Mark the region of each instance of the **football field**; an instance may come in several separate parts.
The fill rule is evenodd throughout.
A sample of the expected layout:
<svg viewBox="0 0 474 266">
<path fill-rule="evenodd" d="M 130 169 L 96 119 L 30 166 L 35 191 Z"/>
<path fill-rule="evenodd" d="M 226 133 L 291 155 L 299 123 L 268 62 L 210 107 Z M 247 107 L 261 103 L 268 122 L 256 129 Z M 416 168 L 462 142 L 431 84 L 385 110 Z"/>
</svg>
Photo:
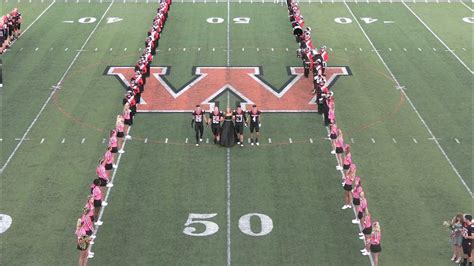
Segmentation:
<svg viewBox="0 0 474 266">
<path fill-rule="evenodd" d="M 359 254 L 364 245 L 358 238 L 359 227 L 351 223 L 355 212 L 341 209 L 343 198 L 341 179 L 321 115 L 308 111 L 313 105 L 294 96 L 291 88 L 312 88 L 312 82 L 303 76 L 285 3 L 270 1 L 180 1 L 172 3 L 146 87 L 149 93 L 130 130 L 131 135 L 113 173 L 113 187 L 107 190 L 107 202 L 92 250 L 96 255 L 88 261 L 92 265 L 372 265 L 373 258 Z M 445 1 L 387 2 L 307 0 L 299 4 L 307 26 L 311 27 L 314 47 L 328 46 L 330 56 L 329 66 L 337 73 L 331 85 L 337 103 L 336 116 L 346 142 L 351 144 L 353 157 L 362 180 L 372 218 L 380 221 L 382 232 L 381 265 L 449 265 L 451 253 L 447 231 L 441 224 L 458 212 L 473 213 L 473 167 L 473 38 L 473 2 Z M 95 168 L 107 145 L 108 130 L 113 129 L 125 90 L 124 80 L 129 77 L 144 47 L 144 40 L 158 6 L 155 0 L 58 0 L 1 0 L 0 14 L 5 14 L 15 7 L 20 9 L 24 19 L 22 36 L 3 56 L 3 86 L 0 90 L 1 104 L 0 171 L 0 213 L 12 217 L 12 225 L 0 235 L 0 265 L 75 265 L 79 256 L 74 231 L 95 174 Z M 214 145 L 210 128 L 205 128 L 202 146 L 195 147 L 190 111 L 197 104 L 203 104 L 200 97 L 224 109 L 245 102 L 272 106 L 271 112 L 262 112 L 260 146 L 251 146 L 247 141 L 249 130 L 245 129 L 245 147 L 224 148 Z M 158 91 L 166 85 L 169 91 Z"/>
</svg>

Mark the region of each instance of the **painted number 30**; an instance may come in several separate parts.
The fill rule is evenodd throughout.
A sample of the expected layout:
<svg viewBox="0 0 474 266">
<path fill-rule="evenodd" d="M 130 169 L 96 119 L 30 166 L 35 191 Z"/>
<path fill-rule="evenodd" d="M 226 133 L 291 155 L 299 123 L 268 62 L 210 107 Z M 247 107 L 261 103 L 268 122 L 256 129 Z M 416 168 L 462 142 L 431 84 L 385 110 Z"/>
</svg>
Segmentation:
<svg viewBox="0 0 474 266">
<path fill-rule="evenodd" d="M 250 22 L 250 18 L 248 17 L 236 17 L 232 19 L 235 24 L 249 24 Z M 211 17 L 205 20 L 211 24 L 220 24 L 224 22 L 225 21 L 224 18 L 218 17 Z"/>
<path fill-rule="evenodd" d="M 214 222 L 207 220 L 216 217 L 217 213 L 205 214 L 194 213 L 190 213 L 183 229 L 183 233 L 190 236 L 209 236 L 214 234 L 218 232 L 219 228 L 218 224 Z M 272 231 L 273 227 L 273 223 L 272 219 L 268 216 L 264 214 L 256 213 L 250 213 L 244 215 L 240 217 L 238 226 L 242 233 L 252 236 L 263 236 L 268 234 Z M 254 217 L 260 220 L 260 230 L 256 232 L 252 230 L 250 221 L 252 217 Z M 201 229 L 203 225 L 205 229 Z"/>
</svg>

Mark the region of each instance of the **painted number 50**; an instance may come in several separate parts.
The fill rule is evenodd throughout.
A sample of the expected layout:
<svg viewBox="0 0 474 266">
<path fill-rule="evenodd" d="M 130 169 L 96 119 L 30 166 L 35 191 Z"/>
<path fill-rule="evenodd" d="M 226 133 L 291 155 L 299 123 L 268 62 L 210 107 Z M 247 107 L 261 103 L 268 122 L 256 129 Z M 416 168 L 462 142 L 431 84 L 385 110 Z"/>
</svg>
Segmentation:
<svg viewBox="0 0 474 266">
<path fill-rule="evenodd" d="M 273 229 L 273 223 L 272 219 L 268 216 L 264 214 L 256 213 L 250 213 L 244 215 L 240 217 L 238 226 L 242 233 L 252 236 L 263 236 L 269 234 Z M 215 217 L 217 213 L 206 214 L 190 213 L 183 229 L 183 233 L 190 236 L 209 236 L 214 234 L 218 232 L 219 226 L 214 222 L 207 220 Z M 250 219 L 254 217 L 260 220 L 260 230 L 257 232 L 253 231 L 251 225 Z M 204 230 L 200 229 L 200 232 L 196 232 L 199 224 L 200 224 L 199 228 L 200 227 L 204 226 Z"/>
</svg>

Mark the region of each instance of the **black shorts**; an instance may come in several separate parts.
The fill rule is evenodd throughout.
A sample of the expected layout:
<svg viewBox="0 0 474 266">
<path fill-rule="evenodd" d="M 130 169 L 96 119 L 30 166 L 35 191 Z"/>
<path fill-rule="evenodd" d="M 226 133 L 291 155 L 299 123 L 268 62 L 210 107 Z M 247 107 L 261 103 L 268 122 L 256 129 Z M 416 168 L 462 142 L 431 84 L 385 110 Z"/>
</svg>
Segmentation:
<svg viewBox="0 0 474 266">
<path fill-rule="evenodd" d="M 13 25 L 9 25 L 8 28 L 10 38 L 13 34 L 13 30 L 14 31 Z"/>
<path fill-rule="evenodd" d="M 344 186 L 344 190 L 347 191 L 351 191 L 352 189 L 352 185 L 345 184 Z"/>
<path fill-rule="evenodd" d="M 364 228 L 362 232 L 363 232 L 364 235 L 370 235 L 372 232 L 372 226 L 371 226 L 367 228 Z"/>
<path fill-rule="evenodd" d="M 259 123 L 252 123 L 251 121 L 250 126 L 250 132 L 253 133 L 254 131 L 258 133 L 259 131 Z"/>
<path fill-rule="evenodd" d="M 380 253 L 382 250 L 381 245 L 379 244 L 375 245 L 371 245 L 370 247 L 370 251 L 373 253 Z"/>
<path fill-rule="evenodd" d="M 360 221 L 363 217 L 363 212 L 358 212 L 357 217 Z"/>
<path fill-rule="evenodd" d="M 18 23 L 17 25 L 17 29 L 20 30 L 21 28 L 21 23 Z"/>
<path fill-rule="evenodd" d="M 118 152 L 118 148 L 117 147 L 113 147 L 111 151 L 113 153 L 117 153 Z"/>
<path fill-rule="evenodd" d="M 353 202 L 352 200 L 353 204 L 353 205 L 358 206 L 360 205 L 360 199 L 358 198 L 353 198 Z"/>
<path fill-rule="evenodd" d="M 94 207 L 97 208 L 101 207 L 102 205 L 102 201 L 100 200 L 94 200 Z"/>
<path fill-rule="evenodd" d="M 89 215 L 91 222 L 94 222 L 95 218 L 94 220 L 94 215 L 90 216 Z"/>
<path fill-rule="evenodd" d="M 330 139 L 334 140 L 337 139 L 337 135 L 335 134 L 330 134 Z"/>
<path fill-rule="evenodd" d="M 117 132 L 117 138 L 123 138 L 124 136 L 124 132 Z"/>
<path fill-rule="evenodd" d="M 91 230 L 87 231 L 86 230 L 86 235 L 91 236 L 93 233 L 93 231 Z"/>
<path fill-rule="evenodd" d="M 109 170 L 113 169 L 113 164 L 106 164 L 105 167 L 106 170 Z"/>
<path fill-rule="evenodd" d="M 472 244 L 468 243 L 464 243 L 464 242 L 462 243 L 463 253 L 469 257 L 471 257 L 472 249 Z"/>
<path fill-rule="evenodd" d="M 235 132 L 238 134 L 243 134 L 244 128 L 244 127 L 243 123 L 235 123 Z"/>
<path fill-rule="evenodd" d="M 342 154 L 343 152 L 343 148 L 341 147 L 336 147 L 336 153 L 338 154 Z"/>
<path fill-rule="evenodd" d="M 344 164 L 343 167 L 344 170 L 348 170 L 350 168 L 350 164 Z"/>
<path fill-rule="evenodd" d="M 106 179 L 100 178 L 99 177 L 100 182 L 99 186 L 103 187 L 107 185 L 107 183 L 108 183 Z"/>
<path fill-rule="evenodd" d="M 125 119 L 124 122 L 125 125 L 132 125 L 131 119 Z"/>
<path fill-rule="evenodd" d="M 220 134 L 221 128 L 220 124 L 212 124 L 211 127 L 212 132 L 214 136 L 216 136 Z"/>
</svg>

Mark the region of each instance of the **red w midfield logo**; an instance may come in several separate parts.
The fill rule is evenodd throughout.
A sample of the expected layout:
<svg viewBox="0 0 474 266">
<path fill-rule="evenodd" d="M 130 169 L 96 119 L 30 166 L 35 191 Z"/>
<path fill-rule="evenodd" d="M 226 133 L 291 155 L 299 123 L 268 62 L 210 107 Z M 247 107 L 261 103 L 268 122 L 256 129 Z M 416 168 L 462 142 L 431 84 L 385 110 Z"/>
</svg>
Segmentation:
<svg viewBox="0 0 474 266">
<path fill-rule="evenodd" d="M 268 112 L 316 112 L 315 97 L 312 93 L 313 84 L 311 78 L 304 78 L 302 67 L 288 67 L 290 77 L 281 90 L 277 90 L 259 76 L 261 72 L 259 67 L 196 67 L 194 71 L 195 77 L 181 88 L 175 89 L 164 77 L 169 74 L 169 67 L 151 67 L 151 76 L 147 80 L 141 102 L 137 108 L 138 112 L 191 112 L 196 104 L 200 104 L 206 111 L 214 106 L 214 100 L 225 92 L 229 91 L 240 98 L 242 107 L 247 109 L 253 104 L 257 104 L 260 110 Z M 118 77 L 124 86 L 128 87 L 128 81 L 133 75 L 134 67 L 109 67 L 106 73 Z M 350 75 L 347 67 L 328 67 L 326 71 L 327 79 L 327 85 L 331 86 L 338 76 Z"/>
</svg>

